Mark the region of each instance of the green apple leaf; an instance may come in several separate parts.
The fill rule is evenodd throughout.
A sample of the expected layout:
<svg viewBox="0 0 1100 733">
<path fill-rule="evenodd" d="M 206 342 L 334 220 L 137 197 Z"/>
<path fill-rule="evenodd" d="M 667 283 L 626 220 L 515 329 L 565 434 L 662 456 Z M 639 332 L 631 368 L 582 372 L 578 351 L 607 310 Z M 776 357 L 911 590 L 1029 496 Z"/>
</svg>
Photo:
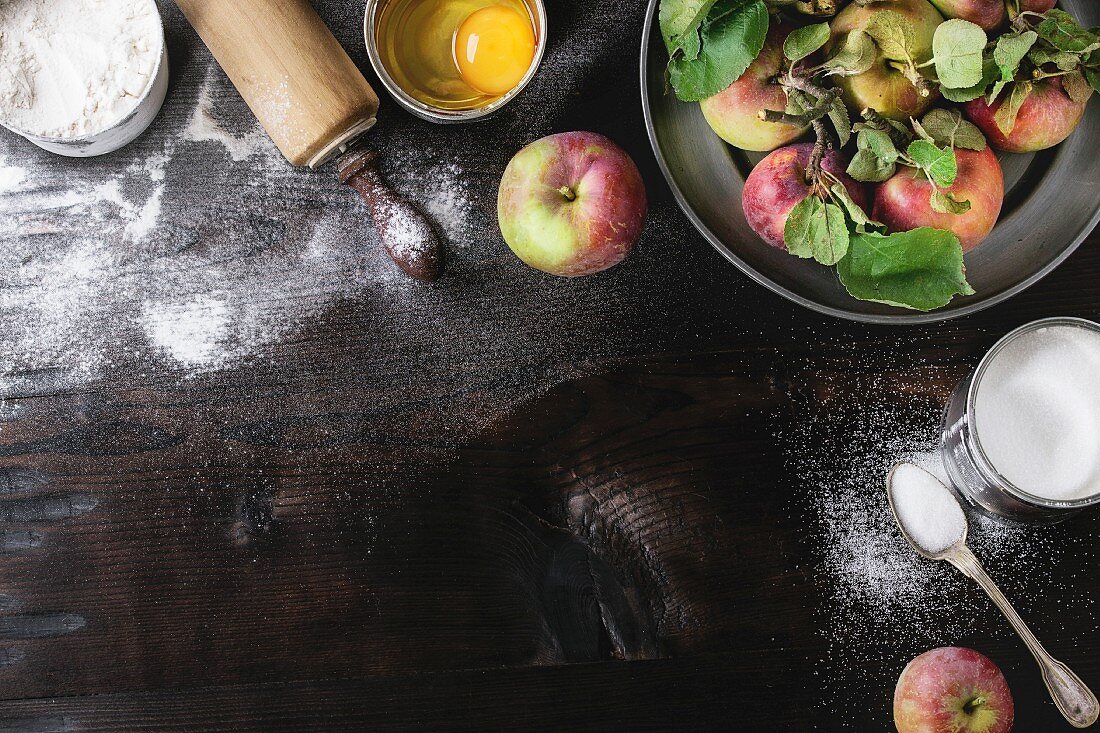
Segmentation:
<svg viewBox="0 0 1100 733">
<path fill-rule="evenodd" d="M 875 302 L 927 312 L 948 305 L 955 295 L 971 295 L 975 292 L 966 280 L 962 249 L 958 238 L 951 232 L 927 227 L 885 235 L 874 232 L 851 234 L 848 254 L 838 263 L 837 270 L 840 280 L 850 294 L 857 299 Z"/>
<path fill-rule="evenodd" d="M 823 47 L 828 41 L 830 37 L 830 29 L 828 23 L 819 23 L 798 28 L 790 32 L 783 44 L 783 51 L 786 58 L 792 62 L 796 62 L 809 56 Z"/>
<path fill-rule="evenodd" d="M 1058 50 L 1046 45 L 1035 45 L 1029 50 L 1027 57 L 1034 66 L 1041 66 L 1048 64 L 1052 64 L 1062 71 L 1068 71 L 1078 68 L 1082 63 L 1081 55 Z"/>
<path fill-rule="evenodd" d="M 892 138 L 888 132 L 872 129 L 863 129 L 859 134 L 857 142 L 858 149 L 866 149 L 887 163 L 895 163 L 900 155 Z"/>
<path fill-rule="evenodd" d="M 987 144 L 984 136 L 977 126 L 965 119 L 960 111 L 956 109 L 934 109 L 925 115 L 919 123 L 914 122 L 914 127 L 920 129 L 936 145 L 951 148 L 961 148 L 978 151 L 984 150 Z"/>
<path fill-rule="evenodd" d="M 694 55 L 689 54 L 693 60 L 698 55 L 699 37 L 699 29 L 717 0 L 661 0 L 659 11 L 659 23 L 663 40 L 670 55 L 674 55 L 677 51 L 684 48 L 685 41 L 696 46 Z"/>
<path fill-rule="evenodd" d="M 886 230 L 884 225 L 869 218 L 864 210 L 852 198 L 846 187 L 840 183 L 834 183 L 830 189 L 830 194 L 833 200 L 839 204 L 843 209 L 851 226 L 850 229 L 856 232 L 863 233 L 870 231 L 876 231 L 882 233 Z"/>
<path fill-rule="evenodd" d="M 869 70 L 875 63 L 877 56 L 877 48 L 872 38 L 866 33 L 858 28 L 848 33 L 834 55 L 823 64 L 826 73 L 831 75 L 850 76 L 861 74 Z"/>
<path fill-rule="evenodd" d="M 915 140 L 908 146 L 907 154 L 912 161 L 927 174 L 928 178 L 937 186 L 943 188 L 950 187 L 954 182 L 957 175 L 957 162 L 955 154 L 951 148 L 941 148 L 926 140 Z"/>
<path fill-rule="evenodd" d="M 1074 101 L 1080 104 L 1086 103 L 1092 95 L 1093 90 L 1081 70 L 1076 70 L 1066 74 L 1061 77 L 1063 86 L 1069 97 Z"/>
<path fill-rule="evenodd" d="M 1007 34 L 999 38 L 994 49 L 993 58 L 1001 72 L 1000 81 L 1006 83 L 1014 81 L 1021 62 L 1026 56 L 1038 38 L 1036 32 L 1030 30 L 1020 34 Z"/>
<path fill-rule="evenodd" d="M 886 162 L 867 149 L 858 149 L 847 167 L 847 173 L 854 179 L 861 182 L 874 183 L 886 181 L 896 173 L 896 164 Z"/>
<path fill-rule="evenodd" d="M 847 252 L 849 235 L 843 210 L 835 204 L 823 201 L 815 195 L 809 195 L 793 208 L 789 214 L 784 229 L 784 243 L 790 253 L 801 258 L 812 258 L 821 264 L 829 266 L 836 264 Z"/>
<path fill-rule="evenodd" d="M 986 54 L 983 60 L 982 79 L 973 86 L 960 89 L 953 89 L 941 86 L 941 94 L 950 101 L 958 103 L 964 103 L 983 96 L 989 88 L 1000 76 L 1000 69 L 990 54 Z"/>
<path fill-rule="evenodd" d="M 846 146 L 851 138 L 852 130 L 852 124 L 845 104 L 842 99 L 838 98 L 834 100 L 828 114 L 829 118 L 836 132 L 840 148 Z"/>
<path fill-rule="evenodd" d="M 1096 91 L 1100 91 L 1100 69 L 1085 68 L 1084 72 L 1086 79 L 1091 87 Z"/>
<path fill-rule="evenodd" d="M 1012 85 L 1012 91 L 1008 98 L 1004 100 L 994 114 L 994 122 L 1003 134 L 1007 136 L 1013 131 L 1020 108 L 1032 91 L 1032 84 L 1028 82 L 1018 82 Z"/>
<path fill-rule="evenodd" d="M 896 162 L 900 156 L 893 140 L 888 132 L 871 127 L 866 123 L 859 123 L 855 127 L 858 131 L 856 136 L 857 150 L 846 171 L 857 181 L 873 183 L 885 181 L 896 173 Z"/>
<path fill-rule="evenodd" d="M 678 98 L 684 101 L 700 101 L 723 91 L 744 72 L 760 52 L 767 36 L 769 21 L 767 8 L 763 0 L 717 0 L 698 29 L 700 43 L 698 55 L 692 59 L 684 52 L 674 52 L 669 63 L 670 80 Z"/>
<path fill-rule="evenodd" d="M 865 27 L 866 33 L 872 37 L 884 55 L 888 58 L 896 60 L 912 60 L 911 51 L 915 38 L 916 33 L 913 25 L 906 17 L 895 11 L 885 9 L 878 11 L 871 15 Z"/>
<path fill-rule="evenodd" d="M 936 27 L 933 39 L 933 52 L 937 76 L 942 87 L 958 89 L 972 87 L 981 81 L 983 74 L 983 55 L 987 42 L 986 32 L 979 26 L 963 19 L 950 19 Z"/>
<path fill-rule="evenodd" d="M 933 210 L 940 213 L 962 214 L 967 212 L 972 208 L 969 200 L 959 201 L 949 192 L 945 192 L 939 189 L 933 188 L 930 198 L 930 204 Z"/>
<path fill-rule="evenodd" d="M 1044 14 L 1044 20 L 1037 26 L 1036 30 L 1039 36 L 1059 50 L 1074 53 L 1087 53 L 1100 48 L 1100 40 L 1095 33 L 1082 27 L 1072 15 L 1060 9 L 1053 9 Z"/>
</svg>

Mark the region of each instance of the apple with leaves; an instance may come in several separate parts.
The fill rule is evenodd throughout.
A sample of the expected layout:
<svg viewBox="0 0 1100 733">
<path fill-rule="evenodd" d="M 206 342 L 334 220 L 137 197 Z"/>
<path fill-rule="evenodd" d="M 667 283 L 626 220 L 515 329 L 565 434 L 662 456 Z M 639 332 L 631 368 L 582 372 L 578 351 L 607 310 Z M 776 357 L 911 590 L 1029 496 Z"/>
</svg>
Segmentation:
<svg viewBox="0 0 1100 733">
<path fill-rule="evenodd" d="M 997 100 L 991 105 L 983 96 L 966 103 L 964 107 L 967 117 L 982 130 L 992 145 L 1001 150 L 1018 153 L 1032 152 L 1050 148 L 1066 140 L 1083 118 L 1088 101 L 1074 101 L 1066 91 L 1059 76 L 1033 82 L 1018 82 L 1005 89 Z"/>
<path fill-rule="evenodd" d="M 1009 733 L 1014 724 L 1014 701 L 1002 671 L 990 659 L 974 650 L 955 647 L 933 649 L 913 659 L 904 669 L 898 680 L 894 697 L 893 709 L 895 725 L 899 733 Z"/>
<path fill-rule="evenodd" d="M 725 90 L 700 102 L 701 110 L 710 127 L 726 142 L 740 149 L 752 151 L 770 151 L 795 140 L 805 133 L 810 126 L 767 122 L 759 117 L 761 110 L 786 108 L 787 102 L 786 92 L 778 81 L 784 66 L 783 43 L 792 29 L 788 24 L 773 21 L 761 52 L 744 73 Z"/>
<path fill-rule="evenodd" d="M 824 192 L 815 191 L 815 183 L 808 178 L 814 146 L 811 142 L 784 147 L 772 152 L 753 168 L 745 182 L 742 197 L 743 210 L 749 226 L 769 245 L 782 249 L 786 248 L 784 234 L 789 214 L 795 207 L 809 196 Z M 832 179 L 844 186 L 852 200 L 862 208 L 866 206 L 866 194 L 862 186 L 845 173 L 846 162 L 837 151 L 827 151 L 821 158 L 820 167 L 825 173 L 819 186 Z"/>
<path fill-rule="evenodd" d="M 854 2 L 843 9 L 830 24 L 832 37 L 825 50 L 833 56 L 848 43 L 849 36 L 857 31 L 871 36 L 877 48 L 876 60 L 866 71 L 852 75 L 837 75 L 836 83 L 849 107 L 855 111 L 872 108 L 888 118 L 904 120 L 922 113 L 935 101 L 934 85 L 924 76 L 920 67 L 933 57 L 933 40 L 936 28 L 945 20 L 938 10 L 926 0 L 870 0 L 866 2 Z"/>
<path fill-rule="evenodd" d="M 959 202 L 969 202 L 969 209 L 960 213 L 935 210 L 931 204 L 933 182 L 919 170 L 904 167 L 875 190 L 872 218 L 886 225 L 891 231 L 904 231 L 921 227 L 929 227 L 950 231 L 958 237 L 964 252 L 972 251 L 989 235 L 998 220 L 1004 199 L 1004 180 L 1002 170 L 996 156 L 987 146 L 983 151 L 956 149 L 957 173 L 953 184 L 942 190 Z"/>
<path fill-rule="evenodd" d="M 995 30 L 1004 23 L 1006 18 L 1006 6 L 1004 0 L 930 0 L 945 17 L 966 20 L 975 24 L 987 31 Z"/>
</svg>

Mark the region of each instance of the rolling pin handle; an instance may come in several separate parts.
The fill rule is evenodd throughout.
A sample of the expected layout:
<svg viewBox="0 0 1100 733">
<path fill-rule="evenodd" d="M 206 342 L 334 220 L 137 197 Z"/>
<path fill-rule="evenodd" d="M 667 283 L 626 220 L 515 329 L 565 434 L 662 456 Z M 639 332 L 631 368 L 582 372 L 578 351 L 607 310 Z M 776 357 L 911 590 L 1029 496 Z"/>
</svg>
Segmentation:
<svg viewBox="0 0 1100 733">
<path fill-rule="evenodd" d="M 362 144 L 355 144 L 339 158 L 337 174 L 340 181 L 358 191 L 368 205 L 382 244 L 386 252 L 401 269 L 414 278 L 427 282 L 437 280 L 443 272 L 444 257 L 442 244 L 434 228 L 427 218 L 411 204 L 397 195 L 385 182 L 376 165 L 377 154 Z"/>
</svg>

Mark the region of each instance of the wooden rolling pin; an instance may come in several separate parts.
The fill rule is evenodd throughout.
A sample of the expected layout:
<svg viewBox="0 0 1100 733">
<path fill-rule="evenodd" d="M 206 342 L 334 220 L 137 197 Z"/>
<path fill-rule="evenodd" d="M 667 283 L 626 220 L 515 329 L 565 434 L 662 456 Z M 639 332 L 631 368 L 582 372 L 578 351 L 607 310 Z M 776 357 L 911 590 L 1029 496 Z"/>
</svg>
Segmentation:
<svg viewBox="0 0 1100 733">
<path fill-rule="evenodd" d="M 175 0 L 276 145 L 291 164 L 316 168 L 341 154 L 340 179 L 364 195 L 385 248 L 401 268 L 418 279 L 433 280 L 442 272 L 442 248 L 434 229 L 421 213 L 388 189 L 374 164 L 376 156 L 365 148 L 361 138 L 375 123 L 380 101 L 369 83 L 307 0 Z"/>
</svg>

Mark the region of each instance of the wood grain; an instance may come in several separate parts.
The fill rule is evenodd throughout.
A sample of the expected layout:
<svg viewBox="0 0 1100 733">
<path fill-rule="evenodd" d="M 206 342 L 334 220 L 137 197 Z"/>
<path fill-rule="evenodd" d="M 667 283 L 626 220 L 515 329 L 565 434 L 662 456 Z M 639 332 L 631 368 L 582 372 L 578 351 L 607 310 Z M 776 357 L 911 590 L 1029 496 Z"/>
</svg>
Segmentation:
<svg viewBox="0 0 1100 733">
<path fill-rule="evenodd" d="M 1006 330 L 1043 315 L 1100 316 L 1098 235 L 1037 287 L 996 308 L 957 322 L 903 330 L 839 322 L 799 309 L 749 282 L 696 237 L 659 180 L 641 125 L 634 69 L 641 3 L 589 3 L 551 2 L 551 70 L 505 113 L 484 125 L 442 130 L 387 108 L 381 139 L 401 154 L 438 145 L 461 150 L 485 225 L 457 255 L 455 271 L 431 290 L 343 297 L 331 281 L 258 295 L 258 306 L 284 314 L 321 313 L 227 369 L 190 374 L 150 353 L 139 332 L 108 340 L 101 376 L 73 381 L 67 363 L 5 374 L 0 424 L 0 731 L 287 731 L 318 730 L 729 731 L 886 730 L 897 663 L 926 650 L 882 630 L 890 661 L 847 668 L 822 630 L 825 595 L 816 540 L 807 530 L 808 504 L 781 437 L 807 411 L 827 413 L 872 399 L 863 389 L 872 379 L 883 401 L 938 400 Z M 584 128 L 610 133 L 633 153 L 650 182 L 654 214 L 636 256 L 608 275 L 566 284 L 522 269 L 497 238 L 491 217 L 496 178 L 513 149 L 542 132 Z M 334 181 L 290 175 L 267 181 L 232 179 L 196 153 L 172 162 L 183 195 L 165 203 L 164 230 L 153 255 L 173 261 L 198 248 L 248 264 L 298 243 L 318 210 L 358 211 Z M 1051 531 L 1079 554 L 1050 570 L 1053 587 L 1078 587 L 1072 598 L 1053 593 L 1019 599 L 1041 638 L 1087 680 L 1098 682 L 1099 515 L 1093 512 Z M 1003 666 L 1017 698 L 1018 731 L 1062 730 L 1026 651 L 991 613 L 958 642 L 987 652 Z M 194 97 L 210 61 L 179 14 L 166 7 L 176 99 Z M 361 64 L 360 5 L 324 1 L 318 8 Z M 191 108 L 169 106 L 149 149 L 185 125 Z M 6 257 L 31 256 L 49 234 L 5 237 Z M 153 260 L 121 238 L 110 244 L 154 276 Z M 564 52 L 584 42 L 600 48 L 590 58 Z M 862 440 L 861 425 L 849 424 L 838 442 Z M 1010 594 L 1019 579 L 997 567 Z M 17 328 L 18 314 L 4 313 L 2 326 Z"/>
</svg>

